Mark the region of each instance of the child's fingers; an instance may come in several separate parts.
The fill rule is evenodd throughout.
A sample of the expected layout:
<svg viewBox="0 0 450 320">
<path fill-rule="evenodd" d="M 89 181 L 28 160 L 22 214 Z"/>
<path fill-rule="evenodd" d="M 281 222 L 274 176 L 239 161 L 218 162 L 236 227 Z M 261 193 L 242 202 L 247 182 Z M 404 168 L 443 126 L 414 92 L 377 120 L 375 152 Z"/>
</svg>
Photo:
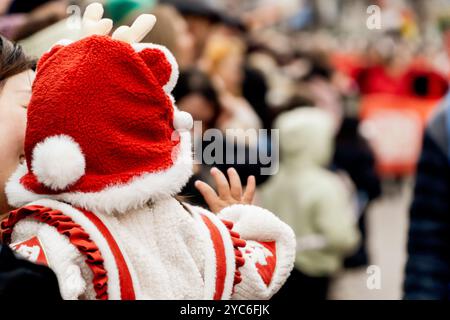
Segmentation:
<svg viewBox="0 0 450 320">
<path fill-rule="evenodd" d="M 198 180 L 195 182 L 195 186 L 197 189 L 201 194 L 212 211 L 214 211 L 213 207 L 214 208 L 219 200 L 219 199 L 216 193 L 213 188 L 206 183 Z"/>
<path fill-rule="evenodd" d="M 215 183 L 217 187 L 218 193 L 221 199 L 227 199 L 231 198 L 230 187 L 228 183 L 227 179 L 223 173 L 218 169 L 216 168 L 212 168 L 211 171 L 211 175 L 213 176 Z"/>
<path fill-rule="evenodd" d="M 227 171 L 230 183 L 231 195 L 234 199 L 240 201 L 242 196 L 242 186 L 240 178 L 237 172 L 234 168 L 229 168 Z"/>
<path fill-rule="evenodd" d="M 249 176 L 247 180 L 247 185 L 242 199 L 244 204 L 252 204 L 255 193 L 256 187 L 255 177 L 253 176 Z"/>
</svg>

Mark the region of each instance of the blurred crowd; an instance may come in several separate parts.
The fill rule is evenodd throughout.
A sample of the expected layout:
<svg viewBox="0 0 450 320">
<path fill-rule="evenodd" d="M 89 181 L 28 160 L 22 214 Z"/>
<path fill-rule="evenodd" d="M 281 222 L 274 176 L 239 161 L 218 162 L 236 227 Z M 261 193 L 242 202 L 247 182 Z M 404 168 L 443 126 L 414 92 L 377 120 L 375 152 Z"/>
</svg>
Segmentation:
<svg viewBox="0 0 450 320">
<path fill-rule="evenodd" d="M 332 278 L 343 268 L 361 268 L 372 264 L 367 247 L 367 214 L 370 204 L 381 195 L 385 183 L 396 185 L 415 176 L 420 157 L 419 174 L 411 216 L 411 226 L 405 292 L 412 298 L 442 298 L 449 293 L 450 275 L 450 229 L 438 220 L 443 219 L 448 225 L 449 197 L 448 153 L 441 159 L 420 158 L 425 132 L 425 147 L 433 149 L 438 145 L 425 129 L 431 118 L 439 114 L 439 105 L 447 93 L 450 70 L 450 1 L 440 0 L 421 1 L 285 0 L 104 0 L 105 16 L 111 18 L 116 26 L 129 25 L 142 13 L 154 13 L 158 22 L 144 41 L 165 45 L 174 55 L 180 67 L 180 76 L 173 94 L 179 109 L 189 112 L 196 121 L 202 121 L 202 133 L 211 128 L 220 129 L 225 135 L 224 145 L 229 140 L 247 159 L 254 150 L 263 150 L 269 154 L 279 149 L 279 170 L 273 175 L 261 175 L 263 163 L 249 164 L 204 163 L 195 165 L 194 176 L 180 195 L 187 200 L 198 205 L 206 205 L 194 185 L 195 180 L 209 180 L 208 171 L 213 165 L 224 171 L 231 166 L 236 168 L 243 182 L 251 175 L 256 176 L 259 202 L 293 227 L 297 237 L 296 267 L 285 286 L 274 299 L 326 299 Z M 38 58 L 61 38 L 78 39 L 80 15 L 91 0 L 1 0 L 0 5 L 0 34 L 20 44 L 28 55 Z M 236 132 L 226 129 L 268 130 L 268 136 L 245 139 L 243 148 L 237 148 Z M 370 5 L 378 5 L 381 25 L 372 30 L 366 20 L 378 11 L 366 11 Z M 208 147 L 202 136 L 195 137 L 201 151 Z M 278 129 L 279 139 L 273 141 L 270 129 Z M 429 232 L 435 232 L 442 237 L 431 240 Z M 440 160 L 444 169 L 436 169 L 433 165 Z M 429 271 L 430 278 L 420 278 Z M 443 256 L 432 254 L 437 249 Z"/>
</svg>

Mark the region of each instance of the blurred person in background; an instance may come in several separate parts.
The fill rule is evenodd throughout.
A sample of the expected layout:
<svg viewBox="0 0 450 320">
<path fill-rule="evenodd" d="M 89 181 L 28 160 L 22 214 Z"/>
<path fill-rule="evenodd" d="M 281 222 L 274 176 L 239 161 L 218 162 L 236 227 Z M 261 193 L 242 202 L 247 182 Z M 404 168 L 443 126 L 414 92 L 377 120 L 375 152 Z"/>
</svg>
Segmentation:
<svg viewBox="0 0 450 320">
<path fill-rule="evenodd" d="M 360 95 L 352 79 L 328 62 L 323 69 L 328 70 L 324 75 L 328 74 L 328 81 L 332 86 L 335 93 L 334 96 L 336 100 L 335 107 L 331 109 L 334 113 L 335 117 L 338 122 L 338 127 L 335 140 L 335 149 L 332 162 L 332 170 L 339 172 L 345 172 L 354 185 L 355 191 L 355 200 L 357 208 L 358 226 L 361 236 L 361 240 L 358 247 L 353 254 L 345 259 L 344 264 L 345 268 L 358 268 L 366 266 L 371 263 L 370 253 L 368 249 L 368 219 L 369 207 L 376 199 L 380 197 L 382 192 L 380 178 L 376 169 L 375 154 L 368 140 L 361 132 L 361 123 L 358 113 L 358 105 L 360 101 Z"/>
<path fill-rule="evenodd" d="M 241 78 L 237 84 L 239 86 L 238 90 L 255 112 L 262 122 L 262 128 L 270 129 L 270 112 L 266 100 L 266 95 L 268 90 L 265 78 L 261 73 L 250 66 L 247 60 L 246 44 L 247 40 L 248 32 L 245 25 L 239 15 L 233 15 L 228 11 L 213 6 L 204 1 L 199 0 L 186 1 L 166 0 L 165 3 L 173 4 L 185 19 L 188 26 L 188 30 L 193 37 L 194 41 L 194 60 L 204 67 L 205 55 L 206 48 L 211 48 L 211 42 L 215 43 L 214 39 L 225 39 L 227 43 L 234 42 L 242 42 L 236 46 L 241 46 L 241 60 L 239 69 L 234 77 Z M 235 99 L 227 99 L 228 101 L 224 105 L 234 104 L 243 105 L 244 101 L 238 101 Z M 222 85 L 215 83 L 216 87 Z"/>
<path fill-rule="evenodd" d="M 12 40 L 20 40 L 62 19 L 66 16 L 66 9 L 69 4 L 69 0 L 4 0 L 0 9 L 0 33 Z"/>
<path fill-rule="evenodd" d="M 202 121 L 202 133 L 208 129 L 216 127 L 217 120 L 222 112 L 218 95 L 211 81 L 208 76 L 197 68 L 191 68 L 181 72 L 179 77 L 178 82 L 173 91 L 173 95 L 177 102 L 177 106 L 180 110 L 185 111 L 190 113 L 195 121 Z"/>
<path fill-rule="evenodd" d="M 30 32 L 28 36 L 20 40 L 20 44 L 27 52 L 30 55 L 37 58 L 47 51 L 57 42 L 62 39 L 77 41 L 82 37 L 81 22 L 81 13 L 91 2 L 99 2 L 99 0 L 55 0 L 47 2 L 50 8 L 59 8 L 61 13 L 58 19 L 55 19 L 51 24 L 44 28 L 36 28 Z M 149 13 L 156 3 L 156 0 L 100 0 L 104 5 L 104 15 L 112 20 L 113 24 L 117 26 L 128 21 L 128 16 L 134 16 L 136 11 L 140 10 Z M 19 0 L 26 3 L 26 0 Z"/>
<path fill-rule="evenodd" d="M 249 51 L 247 57 L 247 65 L 250 70 L 255 70 L 264 80 L 264 90 L 260 91 L 257 87 L 249 90 L 256 96 L 260 92 L 264 92 L 264 97 L 262 93 L 258 96 L 264 99 L 266 110 L 265 114 L 260 114 L 266 127 L 271 127 L 272 120 L 280 110 L 284 109 L 284 105 L 291 105 L 289 101 L 299 90 L 297 87 L 298 78 L 287 72 L 283 65 L 285 57 L 290 50 L 283 38 L 278 32 L 269 32 L 256 36 L 252 36 L 249 42 Z M 298 73 L 303 74 L 305 67 L 298 64 L 294 69 Z M 298 106 L 294 104 L 293 107 Z M 260 109 L 264 110 L 264 107 Z"/>
<path fill-rule="evenodd" d="M 2 138 L 0 142 L 1 147 L 0 172 L 0 221 L 6 217 L 5 213 L 12 209 L 8 204 L 4 188 L 7 181 L 21 161 L 24 161 L 24 152 L 23 148 L 26 122 L 26 109 L 31 97 L 31 88 L 34 78 L 34 61 L 27 58 L 22 49 L 0 35 L 0 131 Z M 52 271 L 46 267 L 33 264 L 27 261 L 20 259 L 13 254 L 9 247 L 0 243 L 0 297 L 12 299 L 61 299 L 56 278 Z"/>
<path fill-rule="evenodd" d="M 417 170 L 413 199 L 410 210 L 410 215 L 408 241 L 408 260 L 405 268 L 404 299 L 417 299 L 450 300 L 450 294 L 450 149 L 450 92 L 446 97 L 434 114 L 428 125 L 423 138 L 423 145 Z M 444 30 L 444 47 L 450 57 L 450 27 Z"/>
<path fill-rule="evenodd" d="M 373 94 L 382 93 L 398 95 L 404 95 L 407 90 L 405 80 L 406 74 L 412 58 L 411 53 L 407 46 L 398 34 L 393 34 L 389 35 L 385 35 L 370 45 L 366 55 L 367 59 L 366 66 L 357 74 L 357 81 L 361 94 Z"/>
<path fill-rule="evenodd" d="M 314 105 L 326 111 L 332 118 L 335 132 L 339 131 L 344 115 L 342 101 L 342 95 L 339 89 L 334 82 L 334 77 L 336 73 L 329 61 L 329 56 L 321 50 L 313 50 L 310 52 L 305 54 L 305 58 L 309 61 L 310 66 L 309 69 L 300 81 L 301 81 L 306 90 L 309 91 L 314 101 Z"/>
<path fill-rule="evenodd" d="M 207 42 L 212 31 L 215 27 L 220 17 L 218 10 L 205 1 L 199 0 L 196 1 L 192 0 L 164 0 L 163 3 L 174 5 L 177 10 L 183 16 L 187 23 L 189 32 L 193 35 L 194 43 L 194 58 L 197 62 L 202 55 Z"/>
<path fill-rule="evenodd" d="M 361 134 L 359 130 L 360 124 L 358 118 L 351 116 L 345 116 L 336 137 L 336 146 L 332 165 L 335 170 L 340 170 L 346 172 L 354 184 L 357 193 L 358 215 L 358 227 L 361 234 L 361 241 L 356 251 L 353 255 L 346 258 L 344 265 L 347 268 L 354 268 L 366 266 L 370 264 L 370 256 L 367 247 L 368 236 L 367 227 L 367 216 L 369 207 L 373 201 L 381 195 L 381 183 L 376 171 L 374 153 L 367 140 Z"/>
<path fill-rule="evenodd" d="M 405 267 L 404 294 L 404 299 L 417 299 L 446 300 L 450 299 L 450 152 L 450 93 L 447 94 L 429 122 L 424 134 L 422 150 L 416 174 L 416 179 L 412 203 L 410 209 L 408 243 L 408 260 Z M 444 49 L 450 57 L 450 24 L 442 27 Z"/>
<path fill-rule="evenodd" d="M 305 8 L 304 5 L 305 1 L 301 0 L 297 1 L 287 0 L 254 0 L 240 1 L 224 0 L 225 8 L 230 9 L 235 13 L 239 12 L 241 14 L 243 22 L 251 32 L 257 32 L 263 29 L 276 25 L 278 25 L 284 21 L 296 15 L 300 10 Z"/>
<path fill-rule="evenodd" d="M 221 112 L 214 126 L 224 133 L 226 146 L 244 147 L 245 151 L 238 151 L 246 153 L 244 155 L 236 154 L 237 158 L 242 156 L 246 159 L 245 163 L 237 163 L 235 167 L 243 180 L 250 174 L 255 176 L 257 184 L 264 181 L 269 177 L 260 173 L 261 166 L 260 162 L 251 165 L 250 160 L 251 154 L 269 154 L 272 147 L 270 132 L 265 135 L 258 135 L 264 124 L 255 109 L 259 107 L 260 114 L 266 113 L 265 94 L 266 88 L 264 78 L 257 72 L 252 73 L 249 68 L 245 68 L 246 44 L 242 39 L 234 35 L 228 35 L 221 33 L 211 34 L 208 39 L 199 66 L 210 78 L 216 90 L 221 107 Z M 251 93 L 253 97 L 258 94 L 258 99 L 251 99 L 257 104 L 252 106 L 243 92 Z M 217 164 L 218 168 L 225 170 L 231 164 Z"/>
<path fill-rule="evenodd" d="M 80 24 L 81 20 L 80 13 L 82 8 L 94 0 L 67 0 L 33 1 L 19 0 L 14 3 L 21 3 L 15 10 L 29 10 L 30 6 L 35 5 L 41 1 L 46 3 L 38 7 L 25 16 L 28 26 L 25 28 L 10 26 L 13 33 L 22 33 L 20 37 L 13 36 L 18 39 L 20 38 L 19 43 L 24 50 L 31 56 L 35 58 L 39 58 L 44 53 L 50 49 L 55 43 L 62 39 L 77 41 L 81 36 L 81 31 Z M 50 16 L 48 23 L 42 24 L 32 22 L 35 20 L 32 16 L 35 12 L 38 17 Z M 21 30 L 25 31 L 24 34 Z"/>
<path fill-rule="evenodd" d="M 172 93 L 177 103 L 179 109 L 190 113 L 195 121 L 201 121 L 201 126 L 202 132 L 194 132 L 193 140 L 195 145 L 195 157 L 202 163 L 194 165 L 194 174 L 180 193 L 181 196 L 186 196 L 188 201 L 194 204 L 206 207 L 206 203 L 194 184 L 196 180 L 206 181 L 212 183 L 210 171 L 213 165 L 224 173 L 231 167 L 235 168 L 242 181 L 247 181 L 248 176 L 254 176 L 257 184 L 264 182 L 268 177 L 262 176 L 260 170 L 262 166 L 260 163 L 252 164 L 248 163 L 249 154 L 255 151 L 252 146 L 237 146 L 238 141 L 224 137 L 222 148 L 223 155 L 223 159 L 227 158 L 226 151 L 227 153 L 226 143 L 236 144 L 233 149 L 244 153 L 247 160 L 245 163 L 226 164 L 224 160 L 223 163 L 211 163 L 205 164 L 204 159 L 201 158 L 204 150 L 209 144 L 203 140 L 203 133 L 209 129 L 217 128 L 217 122 L 220 117 L 227 117 L 227 110 L 223 109 L 217 92 L 212 82 L 206 74 L 196 68 L 192 68 L 181 72 L 177 84 Z"/>
<path fill-rule="evenodd" d="M 204 53 L 200 62 L 200 66 L 209 76 L 213 81 L 220 94 L 221 105 L 226 109 L 228 117 L 219 118 L 218 125 L 223 131 L 228 128 L 237 129 L 259 129 L 262 125 L 261 121 L 249 103 L 243 96 L 243 87 L 244 73 L 243 69 L 244 63 L 245 45 L 239 38 L 230 36 L 219 35 L 215 35 L 208 40 Z M 250 143 L 257 143 L 255 141 Z"/>
<path fill-rule="evenodd" d="M 359 238 L 351 196 L 340 177 L 326 168 L 330 163 L 333 152 L 334 123 L 329 114 L 317 108 L 305 107 L 282 113 L 275 121 L 275 127 L 280 131 L 280 171 L 261 187 L 261 200 L 267 208 L 276 209 L 279 217 L 293 228 L 297 238 L 297 253 L 295 267 L 287 283 L 275 299 L 304 299 L 323 300 L 327 298 L 328 288 L 331 280 L 341 268 L 344 258 L 356 248 Z"/>
<path fill-rule="evenodd" d="M 125 25 L 130 25 L 140 14 L 149 13 L 154 14 L 158 21 L 152 30 L 142 41 L 145 43 L 153 43 L 162 45 L 168 48 L 173 54 L 179 65 L 180 70 L 184 70 L 195 65 L 194 38 L 190 32 L 187 24 L 185 20 L 172 5 L 160 4 L 150 10 L 146 7 L 138 10 L 134 10 L 133 13 L 128 15 L 124 22 Z"/>
<path fill-rule="evenodd" d="M 387 33 L 371 43 L 365 55 L 367 59 L 364 66 L 357 72 L 356 81 L 359 87 L 361 94 L 365 95 L 372 94 L 390 94 L 398 96 L 402 96 L 433 99 L 438 99 L 445 95 L 448 86 L 446 78 L 443 76 L 421 52 L 417 50 L 397 32 Z"/>
<path fill-rule="evenodd" d="M 368 236 L 366 222 L 369 205 L 381 194 L 380 180 L 376 172 L 374 155 L 372 150 L 365 138 L 359 132 L 360 124 L 353 105 L 358 97 L 348 84 L 345 78 L 340 77 L 340 72 L 331 64 L 329 55 L 321 50 L 314 50 L 299 55 L 309 63 L 309 70 L 299 79 L 312 99 L 314 105 L 324 110 L 332 117 L 335 130 L 335 147 L 330 165 L 332 170 L 345 175 L 345 179 L 350 179 L 349 192 L 354 195 L 356 206 L 356 213 L 361 240 L 353 255 L 347 257 L 344 262 L 344 267 L 361 267 L 369 264 L 369 254 L 366 248 Z"/>
<path fill-rule="evenodd" d="M 450 181 L 450 95 L 445 100 L 430 122 L 424 134 L 422 150 L 417 170 L 413 199 L 410 212 L 408 243 L 408 259 L 405 270 L 404 293 L 404 299 L 427 299 L 446 300 L 450 299 Z"/>
<path fill-rule="evenodd" d="M 231 39 L 237 39 L 244 44 L 245 51 L 243 56 L 243 60 L 240 72 L 242 73 L 241 90 L 241 95 L 245 98 L 261 120 L 263 128 L 267 129 L 271 128 L 271 124 L 270 111 L 266 100 L 268 91 L 267 79 L 265 79 L 263 74 L 258 69 L 253 67 L 249 62 L 250 50 L 251 50 L 250 45 L 251 36 L 240 18 L 230 15 L 225 12 L 219 12 L 219 19 L 215 22 L 215 26 L 210 33 L 209 39 L 215 39 L 215 37 L 220 36 Z"/>
<path fill-rule="evenodd" d="M 197 147 L 200 145 L 200 150 L 203 151 L 203 145 L 202 141 L 204 132 L 209 129 L 215 127 L 217 119 L 220 115 L 221 111 L 221 106 L 216 91 L 207 75 L 197 69 L 193 68 L 181 72 L 177 84 L 172 93 L 179 109 L 190 113 L 195 121 L 201 121 L 202 129 L 201 136 L 197 136 L 193 135 L 193 145 Z M 202 162 L 201 164 L 194 164 L 193 169 L 193 175 L 180 193 L 181 196 L 185 196 L 190 203 L 206 207 L 207 205 L 203 197 L 195 186 L 195 181 L 198 180 L 210 182 L 210 175 L 209 171 L 211 167 L 206 165 Z M 198 154 L 194 154 L 194 157 L 198 157 Z"/>
</svg>

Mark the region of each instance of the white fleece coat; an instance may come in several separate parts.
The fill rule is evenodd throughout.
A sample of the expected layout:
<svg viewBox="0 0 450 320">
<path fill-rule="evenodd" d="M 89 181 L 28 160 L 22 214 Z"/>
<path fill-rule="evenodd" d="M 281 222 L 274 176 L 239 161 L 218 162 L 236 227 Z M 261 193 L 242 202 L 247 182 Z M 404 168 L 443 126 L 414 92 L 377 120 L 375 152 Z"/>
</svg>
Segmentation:
<svg viewBox="0 0 450 320">
<path fill-rule="evenodd" d="M 199 213 L 207 211 L 197 207 L 190 207 L 190 213 L 174 198 L 168 198 L 153 205 L 117 215 L 96 213 L 113 235 L 125 257 L 132 276 L 137 299 L 211 299 L 216 281 L 210 277 L 214 266 L 214 252 L 211 247 L 209 234 L 199 219 Z M 238 232 L 242 238 L 249 240 L 246 248 L 242 248 L 246 262 L 240 269 L 243 281 L 233 288 L 234 269 L 229 272 L 222 299 L 268 299 L 281 287 L 292 269 L 295 250 L 295 240 L 293 231 L 267 210 L 250 205 L 234 205 L 223 210 L 218 216 L 234 223 L 233 231 Z M 12 234 L 12 243 L 19 243 L 34 236 L 38 237 L 46 254 L 49 266 L 54 270 L 59 281 L 61 293 L 64 299 L 95 299 L 95 293 L 92 283 L 93 274 L 86 264 L 84 256 L 67 239 L 54 228 L 41 222 L 27 218 L 17 223 Z M 270 284 L 266 286 L 256 267 L 257 262 L 264 264 L 260 253 L 245 253 L 250 247 L 252 241 L 267 241 L 276 240 L 276 248 L 277 261 Z M 88 226 L 74 208 L 64 203 L 53 200 L 39 200 L 29 205 L 40 205 L 61 211 L 83 226 L 89 232 Z M 113 265 L 108 266 L 108 257 L 101 241 L 92 237 L 101 250 L 105 258 L 105 267 L 108 272 L 108 291 L 110 299 L 120 299 L 120 293 L 113 283 L 117 278 Z M 227 260 L 231 261 L 228 267 L 235 264 L 232 245 L 228 235 L 224 232 L 224 239 L 231 246 L 231 250 L 227 251 Z"/>
</svg>

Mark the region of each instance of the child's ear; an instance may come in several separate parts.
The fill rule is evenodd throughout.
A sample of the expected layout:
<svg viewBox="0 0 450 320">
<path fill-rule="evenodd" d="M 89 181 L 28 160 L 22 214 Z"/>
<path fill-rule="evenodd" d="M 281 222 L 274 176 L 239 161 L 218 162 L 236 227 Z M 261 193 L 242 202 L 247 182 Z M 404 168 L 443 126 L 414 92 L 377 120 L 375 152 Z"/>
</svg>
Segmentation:
<svg viewBox="0 0 450 320">
<path fill-rule="evenodd" d="M 47 52 L 43 54 L 39 60 L 37 65 L 37 69 L 38 69 L 52 56 L 62 48 L 72 43 L 72 42 L 73 41 L 64 39 L 65 40 L 61 40 L 54 44 Z"/>
<path fill-rule="evenodd" d="M 136 43 L 132 45 L 135 50 L 152 71 L 161 86 L 162 86 L 166 93 L 170 94 L 177 82 L 179 73 L 178 69 L 178 65 L 173 55 L 166 47 L 154 44 L 144 43 Z"/>
</svg>

